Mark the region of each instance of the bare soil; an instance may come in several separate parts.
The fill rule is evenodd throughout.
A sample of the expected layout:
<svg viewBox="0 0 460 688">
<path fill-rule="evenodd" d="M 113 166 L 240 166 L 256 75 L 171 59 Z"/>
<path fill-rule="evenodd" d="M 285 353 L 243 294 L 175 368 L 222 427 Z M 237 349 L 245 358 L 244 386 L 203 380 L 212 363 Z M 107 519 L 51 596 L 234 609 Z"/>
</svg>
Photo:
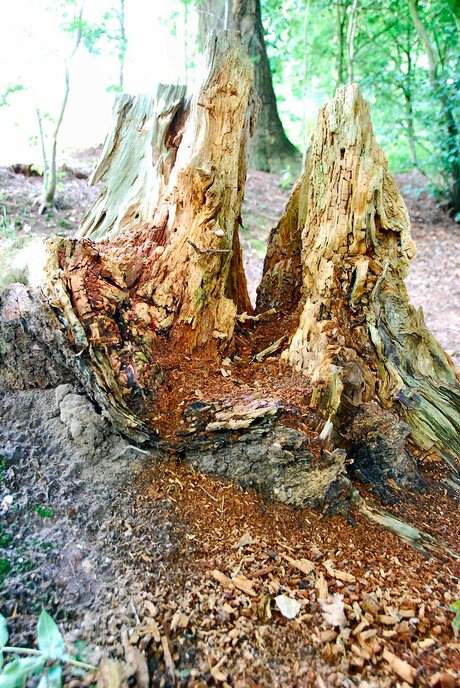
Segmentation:
<svg viewBox="0 0 460 688">
<path fill-rule="evenodd" d="M 73 432 L 70 421 L 64 422 L 54 389 L 0 397 L 0 612 L 7 616 L 13 643 L 33 645 L 33 626 L 43 603 L 64 629 L 67 644 L 93 663 L 109 656 L 120 663 L 126 685 L 194 687 L 212 685 L 243 687 L 294 686 L 361 688 L 428 686 L 450 688 L 460 684 L 460 639 L 453 636 L 451 603 L 460 598 L 460 565 L 453 557 L 429 558 L 353 509 L 345 516 L 326 517 L 318 513 L 268 503 L 259 495 L 232 483 L 199 474 L 176 458 L 165 460 L 158 454 L 131 449 L 97 418 L 97 408 L 85 416 L 85 428 L 95 423 L 95 433 Z M 424 308 L 427 323 L 447 350 L 460 359 L 458 228 L 423 189 L 423 177 L 411 174 L 398 179 L 411 215 L 418 252 L 408 284 L 413 303 Z M 0 181 L 6 228 L 12 225 L 16 235 L 73 233 L 96 191 L 69 173 L 63 177 L 57 208 L 38 218 L 35 203 L 42 180 L 0 169 Z M 385 508 L 459 551 L 459 502 L 439 484 L 440 466 L 427 458 L 422 467 L 427 486 L 425 493 L 406 492 L 404 501 Z M 250 171 L 241 236 L 253 295 L 261 270 L 267 233 L 277 220 L 288 195 L 276 176 Z M 301 605 L 292 621 L 284 617 L 276 599 L 283 594 Z M 66 676 L 66 686 L 94 686 L 94 676 Z M 336 625 L 323 607 L 332 601 L 344 617 Z M 95 158 L 92 152 L 72 163 L 89 167 Z M 360 488 L 367 503 L 375 503 L 375 496 Z"/>
</svg>

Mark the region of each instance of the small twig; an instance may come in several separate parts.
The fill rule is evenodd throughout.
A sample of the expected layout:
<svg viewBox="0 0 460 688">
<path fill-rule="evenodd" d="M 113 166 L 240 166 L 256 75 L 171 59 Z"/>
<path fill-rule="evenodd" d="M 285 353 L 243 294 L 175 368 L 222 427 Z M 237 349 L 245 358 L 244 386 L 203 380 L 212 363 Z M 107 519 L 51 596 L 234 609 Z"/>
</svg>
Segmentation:
<svg viewBox="0 0 460 688">
<path fill-rule="evenodd" d="M 192 240 L 187 239 L 187 243 L 189 243 L 198 253 L 202 255 L 205 254 L 218 254 L 229 253 L 232 251 L 229 249 L 213 249 L 209 248 L 205 249 L 199 247 L 191 241 Z"/>
<path fill-rule="evenodd" d="M 272 308 L 259 314 L 254 316 L 253 315 L 249 315 L 245 312 L 236 316 L 236 318 L 239 322 L 244 323 L 248 321 L 254 322 L 258 322 L 260 320 L 275 314 L 277 312 L 275 308 Z"/>
<path fill-rule="evenodd" d="M 197 486 L 210 497 L 213 501 L 217 502 L 218 500 L 203 487 L 200 485 Z"/>
<path fill-rule="evenodd" d="M 253 361 L 261 362 L 265 357 L 279 349 L 281 345 L 288 337 L 287 335 L 283 335 L 283 336 L 268 347 L 258 353 L 253 357 Z"/>
<path fill-rule="evenodd" d="M 133 600 L 131 598 L 130 603 L 131 607 L 135 618 L 138 625 L 142 624 L 141 623 L 138 613 L 134 604 Z"/>
</svg>

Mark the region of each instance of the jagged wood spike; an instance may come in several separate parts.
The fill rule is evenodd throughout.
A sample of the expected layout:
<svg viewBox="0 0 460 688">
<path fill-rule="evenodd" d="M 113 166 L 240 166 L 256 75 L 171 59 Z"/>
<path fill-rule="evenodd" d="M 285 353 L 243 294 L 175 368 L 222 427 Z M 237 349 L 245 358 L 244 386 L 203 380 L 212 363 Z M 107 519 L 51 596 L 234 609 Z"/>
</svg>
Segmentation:
<svg viewBox="0 0 460 688">
<path fill-rule="evenodd" d="M 107 231 L 111 241 L 52 239 L 48 245 L 49 256 L 43 290 L 68 332 L 69 339 L 92 373 L 89 377 L 96 391 L 106 397 L 106 412 L 115 415 L 121 407 L 128 424 L 142 426 L 142 417 L 164 379 L 162 361 L 171 354 L 178 360 L 196 347 L 208 347 L 211 355 L 232 338 L 237 312 L 251 310 L 241 258 L 238 231 L 246 170 L 246 150 L 253 123 L 252 65 L 243 52 L 238 37 L 227 31 L 210 38 L 207 55 L 208 70 L 202 85 L 191 102 L 189 115 L 181 126 L 180 141 L 169 135 L 166 127 L 159 128 L 157 116 L 145 135 L 141 134 L 141 179 L 150 179 L 149 188 L 160 188 L 161 192 L 147 224 L 133 218 L 132 198 L 128 204 L 126 192 L 121 194 L 121 205 L 112 209 Z M 119 132 L 125 126 L 117 115 L 115 133 L 110 138 L 97 173 L 110 181 L 104 190 L 116 197 L 114 176 L 120 177 L 120 164 L 130 153 L 119 140 Z M 171 123 L 181 106 L 182 91 L 168 91 L 162 102 L 167 105 L 164 121 Z M 133 127 L 132 111 L 153 113 L 154 107 L 143 98 L 138 105 L 130 98 L 123 106 L 129 115 L 128 129 Z M 145 168 L 150 169 L 152 162 L 146 152 L 151 149 L 152 137 L 162 144 L 157 146 L 156 173 L 162 179 L 154 185 Z M 90 214 L 102 232 L 99 200 Z M 119 185 L 125 190 L 123 178 Z"/>
<path fill-rule="evenodd" d="M 317 386 L 311 403 L 347 425 L 357 408 L 375 399 L 384 408 L 390 408 L 409 423 L 411 430 L 410 440 L 417 449 L 440 451 L 452 467 L 459 467 L 460 441 L 460 389 L 454 364 L 426 328 L 421 310 L 417 311 L 410 305 L 404 281 L 415 252 L 407 210 L 388 168 L 385 156 L 375 141 L 368 107 L 357 85 L 338 89 L 335 97 L 320 110 L 304 175 L 296 187 L 275 233 L 271 236 L 267 256 L 276 256 L 266 265 L 261 287 L 265 286 L 273 274 L 280 274 L 279 283 L 291 279 L 299 265 L 287 260 L 280 235 L 288 236 L 291 244 L 300 243 L 302 270 L 301 309 L 298 325 L 282 358 L 296 369 L 301 371 Z M 279 299 L 274 288 L 271 300 L 265 295 L 260 306 L 267 309 Z"/>
<path fill-rule="evenodd" d="M 114 239 L 124 230 L 138 227 L 151 222 L 160 197 L 168 181 L 186 115 L 186 88 L 182 86 L 159 84 L 153 98 L 149 95 L 132 96 L 124 95 L 118 97 L 114 107 L 113 124 L 111 131 L 105 142 L 99 161 L 89 180 L 90 185 L 101 183 L 101 190 L 98 198 L 84 216 L 77 236 L 100 240 Z"/>
</svg>

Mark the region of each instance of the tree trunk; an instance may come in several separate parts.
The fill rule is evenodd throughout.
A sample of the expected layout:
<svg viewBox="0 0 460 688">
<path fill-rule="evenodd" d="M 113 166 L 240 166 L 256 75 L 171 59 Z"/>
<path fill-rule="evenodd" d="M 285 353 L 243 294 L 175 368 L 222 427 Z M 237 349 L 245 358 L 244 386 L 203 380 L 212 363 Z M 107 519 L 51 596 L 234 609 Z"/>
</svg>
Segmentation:
<svg viewBox="0 0 460 688">
<path fill-rule="evenodd" d="M 429 80 L 434 93 L 439 100 L 446 131 L 445 149 L 448 155 L 451 178 L 452 180 L 449 197 L 451 209 L 456 212 L 460 212 L 460 173 L 459 130 L 455 116 L 453 104 L 446 92 L 439 73 L 440 61 L 436 48 L 431 42 L 427 31 L 419 14 L 416 0 L 406 0 L 414 27 L 418 34 L 426 52 L 429 68 Z"/>
<path fill-rule="evenodd" d="M 108 139 L 95 176 L 103 181 L 101 195 L 86 217 L 82 240 L 53 239 L 47 243 L 48 257 L 41 292 L 29 293 L 23 285 L 13 285 L 0 302 L 0 382 L 4 387 L 47 386 L 68 378 L 78 381 L 120 431 L 136 440 L 155 441 L 201 469 L 234 479 L 292 505 L 344 505 L 350 497 L 353 476 L 369 482 L 384 497 L 422 485 L 415 460 L 428 450 L 443 456 L 456 482 L 459 466 L 460 393 L 454 365 L 424 326 L 422 314 L 410 306 L 403 280 L 414 252 L 406 209 L 373 136 L 368 108 L 356 86 L 339 89 L 334 99 L 321 109 L 306 169 L 295 188 L 281 220 L 271 234 L 255 315 L 250 311 L 238 237 L 248 138 L 253 129 L 252 65 L 232 32 L 223 32 L 208 43 L 208 75 L 188 107 L 179 88 L 161 88 L 153 104 L 144 98 L 119 100 L 113 133 Z M 94 242 L 101 232 L 110 239 Z"/>
<path fill-rule="evenodd" d="M 300 171 L 301 159 L 299 152 L 288 139 L 284 131 L 278 112 L 275 93 L 273 87 L 271 71 L 266 49 L 261 14 L 260 0 L 232 0 L 228 5 L 221 0 L 205 0 L 198 6 L 200 35 L 203 45 L 209 32 L 218 28 L 228 28 L 240 32 L 243 43 L 254 63 L 254 82 L 255 90 L 260 100 L 260 110 L 251 152 L 251 164 L 257 169 L 270 172 L 281 172 L 289 167 L 296 172 Z"/>
</svg>

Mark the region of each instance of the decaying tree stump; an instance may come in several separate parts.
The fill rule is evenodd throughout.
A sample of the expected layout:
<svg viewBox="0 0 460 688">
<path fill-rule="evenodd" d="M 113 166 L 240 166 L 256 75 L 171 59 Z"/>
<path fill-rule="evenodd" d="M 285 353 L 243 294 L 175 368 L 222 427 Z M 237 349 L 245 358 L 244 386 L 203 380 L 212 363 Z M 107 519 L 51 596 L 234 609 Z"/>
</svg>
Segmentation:
<svg viewBox="0 0 460 688">
<path fill-rule="evenodd" d="M 13 285 L 0 302 L 0 382 L 6 387 L 47 386 L 70 378 L 81 384 L 121 432 L 136 440 L 154 441 L 204 470 L 230 477 L 294 506 L 344 503 L 350 494 L 352 471 L 385 496 L 394 490 L 422 485 L 416 461 L 427 450 L 441 455 L 449 465 L 454 485 L 459 473 L 460 388 L 453 363 L 425 327 L 422 314 L 410 307 L 404 281 L 414 250 L 407 211 L 374 138 L 368 108 L 356 86 L 342 88 L 320 111 L 306 170 L 295 187 L 282 218 L 271 234 L 255 313 L 249 302 L 238 235 L 246 169 L 247 146 L 254 124 L 252 66 L 234 33 L 222 32 L 210 40 L 207 53 L 208 72 L 198 93 L 188 102 L 181 87 L 160 87 L 154 99 L 121 97 L 116 108 L 114 126 L 92 180 L 102 181 L 100 196 L 83 221 L 79 240 L 56 238 L 47 243 L 48 258 L 41 290 L 31 294 L 21 285 Z"/>
</svg>

